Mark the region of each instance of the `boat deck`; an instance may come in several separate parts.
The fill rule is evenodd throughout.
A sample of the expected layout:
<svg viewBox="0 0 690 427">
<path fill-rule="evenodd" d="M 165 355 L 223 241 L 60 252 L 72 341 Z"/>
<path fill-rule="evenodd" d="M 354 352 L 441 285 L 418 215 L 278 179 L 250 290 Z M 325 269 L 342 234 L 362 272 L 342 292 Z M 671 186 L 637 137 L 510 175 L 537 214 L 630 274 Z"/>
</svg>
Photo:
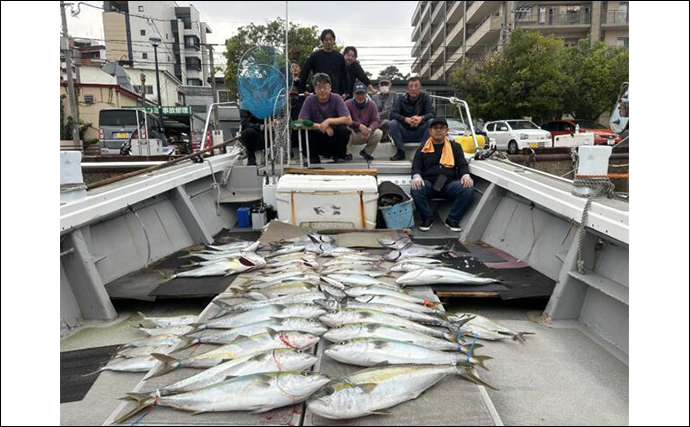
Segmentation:
<svg viewBox="0 0 690 427">
<path fill-rule="evenodd" d="M 515 342 L 485 342 L 480 354 L 495 357 L 487 363 L 489 371 L 479 369 L 480 377 L 501 390 L 495 391 L 478 386 L 458 377 L 447 378 L 415 400 L 393 407 L 389 416 L 379 415 L 339 422 L 314 416 L 301 404 L 256 415 L 241 412 L 192 415 L 160 406 L 129 419 L 126 423 L 150 424 L 259 425 L 498 425 L 508 424 L 525 425 L 619 425 L 628 423 L 628 367 L 589 338 L 576 323 L 559 323 L 558 327 L 547 327 L 534 322 L 546 304 L 546 299 L 512 300 L 463 298 L 451 300 L 445 307 L 448 312 L 465 311 L 485 315 L 514 330 L 534 332 L 523 345 Z M 132 391 L 149 391 L 199 372 L 193 369 L 181 369 L 161 377 L 142 382 L 145 373 L 119 373 L 107 371 L 100 373 L 82 400 L 61 404 L 61 425 L 109 424 L 132 404 L 117 399 Z M 206 299 L 159 300 L 154 303 L 126 300 L 118 302 L 119 319 L 110 324 L 82 330 L 61 342 L 61 352 L 83 350 L 125 343 L 141 336 L 141 332 L 129 326 L 137 320 L 137 310 L 153 315 L 201 314 L 202 319 L 212 314 L 216 307 Z M 315 368 L 333 378 L 360 369 L 337 362 L 322 356 L 324 340 L 314 349 L 320 357 Z M 412 290 L 430 300 L 439 301 L 428 287 L 417 287 Z M 203 351 L 213 346 L 185 349 L 182 354 Z M 138 281 L 135 276 L 128 279 L 133 287 Z"/>
</svg>

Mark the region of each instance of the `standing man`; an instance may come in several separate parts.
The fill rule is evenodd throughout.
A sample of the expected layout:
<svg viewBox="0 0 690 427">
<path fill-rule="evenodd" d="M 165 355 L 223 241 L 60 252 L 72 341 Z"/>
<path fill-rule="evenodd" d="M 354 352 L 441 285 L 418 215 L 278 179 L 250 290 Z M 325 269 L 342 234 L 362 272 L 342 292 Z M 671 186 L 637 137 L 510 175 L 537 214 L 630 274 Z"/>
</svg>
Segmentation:
<svg viewBox="0 0 690 427">
<path fill-rule="evenodd" d="M 397 149 L 397 153 L 389 159 L 393 161 L 405 160 L 405 148 L 404 144 L 407 142 L 425 142 L 429 137 L 429 126 L 435 114 L 434 108 L 429 95 L 422 91 L 421 80 L 417 77 L 412 77 L 408 79 L 407 88 L 407 92 L 404 96 L 398 97 L 391 112 L 391 118 L 389 126 L 391 136 Z"/>
<path fill-rule="evenodd" d="M 366 85 L 373 94 L 377 94 L 377 90 L 372 85 L 370 80 L 361 66 L 361 64 L 356 60 L 358 55 L 356 47 L 349 46 L 344 49 L 344 58 L 345 60 L 349 78 L 347 93 L 348 97 L 352 99 L 354 92 L 354 88 L 357 80 Z"/>
<path fill-rule="evenodd" d="M 367 89 L 363 83 L 357 83 L 354 87 L 354 98 L 346 101 L 346 105 L 352 118 L 352 123 L 350 127 L 350 134 L 348 146 L 348 151 L 350 151 L 352 145 L 367 144 L 359 153 L 365 160 L 370 161 L 374 160 L 373 153 L 381 139 L 383 134 L 379 128 L 380 122 L 378 111 L 375 104 L 368 98 Z"/>
<path fill-rule="evenodd" d="M 300 92 L 305 92 L 306 88 L 305 86 L 310 74 L 324 73 L 329 76 L 331 83 L 331 89 L 334 93 L 341 94 L 346 94 L 348 90 L 349 79 L 347 72 L 345 60 L 342 54 L 333 50 L 336 38 L 334 32 L 329 29 L 325 29 L 321 34 L 320 38 L 323 48 L 312 53 L 305 64 L 300 75 L 300 84 L 299 88 Z"/>
<path fill-rule="evenodd" d="M 418 149 L 412 162 L 412 173 L 411 194 L 422 221 L 419 227 L 421 231 L 428 231 L 433 223 L 432 216 L 428 203 L 428 198 L 439 197 L 453 201 L 453 205 L 444 225 L 456 232 L 463 231 L 458 222 L 473 200 L 473 181 L 470 176 L 468 164 L 460 145 L 452 142 L 447 138 L 448 124 L 444 118 L 436 118 L 431 120 L 430 129 L 430 137 Z"/>
<path fill-rule="evenodd" d="M 329 76 L 323 73 L 317 73 L 313 78 L 313 86 L 316 94 L 307 98 L 299 114 L 299 120 L 309 120 L 313 122 L 313 126 L 309 130 L 310 163 L 320 163 L 319 155 L 333 157 L 335 163 L 341 163 L 345 161 L 346 149 L 350 134 L 349 127 L 353 122 L 343 99 L 338 95 L 333 93 Z"/>
<path fill-rule="evenodd" d="M 381 122 L 380 129 L 386 134 L 389 130 L 389 125 L 392 108 L 397 99 L 397 93 L 390 91 L 391 81 L 388 77 L 382 76 L 379 80 L 379 93 L 374 94 L 371 100 L 376 104 Z"/>
</svg>

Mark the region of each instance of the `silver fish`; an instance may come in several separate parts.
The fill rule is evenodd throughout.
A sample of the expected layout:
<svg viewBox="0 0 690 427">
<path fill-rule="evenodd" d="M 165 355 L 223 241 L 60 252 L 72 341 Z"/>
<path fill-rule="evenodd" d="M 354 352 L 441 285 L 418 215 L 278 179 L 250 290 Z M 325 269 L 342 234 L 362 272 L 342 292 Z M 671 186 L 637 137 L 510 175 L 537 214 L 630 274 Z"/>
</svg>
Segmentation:
<svg viewBox="0 0 690 427">
<path fill-rule="evenodd" d="M 380 338 L 359 338 L 341 342 L 326 348 L 323 352 L 329 357 L 343 363 L 360 366 L 371 367 L 381 363 L 394 364 L 455 364 L 467 366 L 471 364 L 487 369 L 484 362 L 493 358 L 489 356 L 476 356 L 459 352 L 447 352 L 430 349 L 410 343 Z"/>
<path fill-rule="evenodd" d="M 164 406 L 196 413 L 211 412 L 242 411 L 252 411 L 252 413 L 261 413 L 284 406 L 294 405 L 303 401 L 315 391 L 330 380 L 327 376 L 317 373 L 305 371 L 301 372 L 282 372 L 253 374 L 233 378 L 195 391 L 168 396 L 162 396 L 153 398 L 146 394 L 129 396 L 136 399 L 140 398 L 135 407 L 118 418 L 114 423 L 119 424 L 141 411 L 153 405 Z"/>
<path fill-rule="evenodd" d="M 264 259 L 257 254 L 249 253 L 239 258 L 234 258 L 229 260 L 225 259 L 193 270 L 185 271 L 166 276 L 165 282 L 180 277 L 197 277 L 220 276 L 225 276 L 239 273 L 262 267 L 265 263 Z"/>
<path fill-rule="evenodd" d="M 419 245 L 411 245 L 405 247 L 400 250 L 393 250 L 384 256 L 385 261 L 395 261 L 397 262 L 409 257 L 430 257 L 439 255 L 449 253 L 450 249 L 431 249 L 430 247 Z"/>
<path fill-rule="evenodd" d="M 197 390 L 221 382 L 231 376 L 249 375 L 264 372 L 297 371 L 307 369 L 315 364 L 318 359 L 315 355 L 300 350 L 280 348 L 247 355 L 224 362 L 185 379 L 157 390 L 162 395 L 168 395 Z M 167 365 L 177 363 L 177 359 L 157 353 L 153 357 Z M 155 391 L 148 394 L 155 397 Z"/>
<path fill-rule="evenodd" d="M 235 251 L 242 250 L 248 252 L 254 252 L 260 247 L 261 243 L 258 241 L 254 242 L 244 241 L 240 241 L 219 245 L 208 245 L 207 247 L 216 251 L 225 252 Z"/>
<path fill-rule="evenodd" d="M 367 309 L 379 311 L 385 313 L 392 314 L 421 324 L 444 327 L 450 331 L 454 332 L 458 329 L 439 313 L 435 314 L 429 314 L 412 311 L 393 305 L 385 304 L 363 303 L 350 301 L 344 306 L 348 308 L 359 309 Z"/>
<path fill-rule="evenodd" d="M 208 368 L 216 366 L 224 361 L 243 357 L 274 349 L 285 348 L 304 350 L 313 346 L 319 341 L 319 337 L 313 334 L 294 331 L 276 331 L 267 327 L 265 332 L 245 337 L 240 337 L 231 343 L 201 354 L 181 359 L 165 359 L 161 365 L 157 365 L 156 370 L 149 373 L 144 380 L 164 375 L 178 368 L 184 367 L 189 368 Z"/>
<path fill-rule="evenodd" d="M 473 382 L 493 388 L 479 378 L 473 368 L 464 366 L 448 365 L 428 365 L 398 365 L 365 369 L 329 382 L 309 398 L 307 402 L 308 409 L 314 413 L 325 418 L 334 419 L 348 419 L 377 414 L 390 414 L 386 409 L 418 397 L 425 391 L 450 375 L 459 375 Z"/>
<path fill-rule="evenodd" d="M 487 340 L 502 340 L 509 339 L 523 343 L 525 342 L 524 335 L 532 335 L 535 333 L 529 332 L 518 332 L 497 323 L 483 316 L 472 313 L 460 313 L 453 316 L 449 316 L 449 320 L 453 323 L 465 322 L 460 328 L 462 335 Z"/>
<path fill-rule="evenodd" d="M 328 277 L 332 278 L 346 285 L 359 286 L 370 286 L 374 285 L 397 289 L 399 285 L 385 283 L 378 279 L 363 275 L 357 274 L 336 274 L 329 274 Z"/>
<path fill-rule="evenodd" d="M 194 328 L 190 326 L 179 326 L 167 327 L 151 328 L 147 328 L 142 325 L 139 325 L 138 329 L 145 333 L 145 334 L 149 336 L 168 335 L 184 335 L 192 331 Z"/>
<path fill-rule="evenodd" d="M 137 312 L 140 316 L 142 321 L 150 322 L 159 327 L 185 326 L 190 324 L 196 322 L 198 316 L 194 315 L 186 315 L 170 317 L 149 317 L 141 312 Z"/>
<path fill-rule="evenodd" d="M 414 270 L 407 273 L 395 280 L 397 284 L 408 286 L 413 285 L 451 284 L 483 285 L 501 281 L 496 279 L 480 277 L 472 274 L 451 268 L 439 267 Z"/>
<path fill-rule="evenodd" d="M 390 296 L 414 303 L 420 304 L 424 304 L 426 300 L 410 295 L 403 291 L 380 286 L 354 286 L 345 290 L 345 293 L 352 298 L 368 295 Z"/>
<path fill-rule="evenodd" d="M 146 338 L 133 341 L 122 345 L 120 349 L 135 347 L 156 346 L 170 346 L 177 345 L 182 343 L 186 343 L 191 340 L 184 337 L 173 335 L 158 335 Z"/>
<path fill-rule="evenodd" d="M 129 358 L 118 358 L 95 371 L 82 376 L 88 376 L 102 372 L 107 370 L 121 372 L 149 372 L 156 364 L 156 359 L 146 355 Z"/>
<path fill-rule="evenodd" d="M 391 249 L 397 250 L 401 249 L 411 243 L 413 242 L 409 237 L 405 236 L 397 239 L 388 239 L 380 238 L 382 239 L 377 239 L 380 245 L 386 248 Z"/>
<path fill-rule="evenodd" d="M 332 328 L 337 327 L 349 323 L 373 323 L 401 327 L 427 334 L 439 338 L 454 340 L 453 335 L 446 331 L 423 325 L 403 318 L 398 316 L 369 309 L 357 309 L 343 308 L 337 311 L 327 313 L 319 318 L 322 322 Z"/>
<path fill-rule="evenodd" d="M 306 319 L 298 317 L 290 317 L 288 318 L 272 318 L 268 320 L 258 322 L 231 329 L 212 332 L 203 331 L 188 335 L 192 340 L 189 344 L 203 343 L 212 344 L 227 344 L 231 343 L 239 337 L 255 335 L 264 331 L 268 328 L 278 331 L 294 331 L 307 332 L 316 335 L 322 335 L 328 329 L 317 320 L 313 319 Z"/>
<path fill-rule="evenodd" d="M 254 301 L 232 305 L 221 299 L 218 299 L 211 301 L 222 309 L 215 317 L 219 317 L 227 313 L 243 311 L 247 311 L 266 306 L 276 304 L 307 303 L 314 303 L 319 300 L 326 299 L 326 296 L 321 292 L 309 292 L 305 293 L 275 298 L 263 301 Z"/>
<path fill-rule="evenodd" d="M 443 311 L 439 309 L 442 303 L 438 302 L 424 300 L 421 304 L 419 303 L 407 301 L 396 296 L 382 295 L 363 295 L 361 296 L 355 297 L 355 301 L 362 303 L 385 304 L 393 305 L 411 311 L 423 313 L 435 314 Z"/>
<path fill-rule="evenodd" d="M 197 329 L 231 329 L 262 321 L 269 320 L 273 318 L 300 317 L 305 318 L 317 318 L 327 312 L 321 307 L 314 304 L 275 304 L 259 308 L 250 311 L 233 314 L 189 325 Z"/>
<path fill-rule="evenodd" d="M 153 353 L 163 354 L 167 354 L 172 351 L 173 347 L 171 346 L 145 346 L 141 347 L 132 347 L 120 350 L 115 353 L 114 358 L 131 358 L 143 356 L 149 356 Z"/>
<path fill-rule="evenodd" d="M 336 269 L 328 269 L 322 272 L 322 274 L 326 274 L 355 275 L 360 275 L 375 278 L 383 277 L 384 276 L 391 277 L 390 273 L 376 270 L 354 269 L 351 268 L 347 269 L 334 268 Z"/>
</svg>

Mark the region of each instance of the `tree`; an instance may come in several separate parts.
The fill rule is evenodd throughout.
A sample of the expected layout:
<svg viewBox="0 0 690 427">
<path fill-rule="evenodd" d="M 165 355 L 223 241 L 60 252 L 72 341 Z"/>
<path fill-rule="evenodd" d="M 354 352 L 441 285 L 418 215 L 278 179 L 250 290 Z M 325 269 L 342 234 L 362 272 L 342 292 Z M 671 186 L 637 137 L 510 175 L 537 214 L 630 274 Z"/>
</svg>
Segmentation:
<svg viewBox="0 0 690 427">
<path fill-rule="evenodd" d="M 533 31 L 518 30 L 514 31 L 504 51 L 496 53 L 478 61 L 465 60 L 452 71 L 450 80 L 459 97 L 468 101 L 476 116 L 489 120 L 512 118 L 531 117 L 537 121 L 559 118 L 564 114 L 571 114 L 576 117 L 594 119 L 612 106 L 616 99 L 619 86 L 628 76 L 628 51 L 610 47 L 601 42 L 590 45 L 587 39 L 580 41 L 576 47 L 566 47 L 562 40 Z"/>
<path fill-rule="evenodd" d="M 64 101 L 68 95 L 62 94 L 60 96 L 60 140 L 72 140 L 73 119 L 72 115 L 65 117 L 65 110 Z M 83 120 L 79 119 L 79 138 L 86 144 L 94 141 L 85 141 L 84 137 L 87 130 L 91 127 L 91 123 L 84 122 Z"/>
<path fill-rule="evenodd" d="M 237 97 L 237 74 L 239 61 L 244 53 L 251 48 L 260 45 L 272 46 L 282 50 L 285 42 L 285 21 L 277 17 L 277 19 L 264 24 L 257 25 L 253 23 L 239 28 L 237 34 L 226 40 L 225 44 L 226 48 L 225 55 L 227 64 L 224 75 L 224 80 L 230 91 L 231 100 Z M 288 55 L 290 60 L 304 64 L 314 49 L 320 46 L 320 42 L 316 26 L 302 27 L 297 24 L 291 23 L 288 33 Z"/>
<path fill-rule="evenodd" d="M 391 79 L 401 79 L 401 80 L 405 79 L 405 77 L 396 66 L 389 66 L 379 72 L 379 79 L 382 77 L 387 77 Z"/>
<path fill-rule="evenodd" d="M 566 90 L 564 110 L 575 118 L 596 120 L 601 114 L 612 109 L 616 101 L 621 84 L 629 79 L 629 53 L 627 48 L 610 46 L 602 42 L 590 43 L 588 39 L 581 39 L 577 45 L 569 48 L 566 53 L 567 58 L 566 65 L 567 74 L 571 77 L 571 81 Z"/>
</svg>

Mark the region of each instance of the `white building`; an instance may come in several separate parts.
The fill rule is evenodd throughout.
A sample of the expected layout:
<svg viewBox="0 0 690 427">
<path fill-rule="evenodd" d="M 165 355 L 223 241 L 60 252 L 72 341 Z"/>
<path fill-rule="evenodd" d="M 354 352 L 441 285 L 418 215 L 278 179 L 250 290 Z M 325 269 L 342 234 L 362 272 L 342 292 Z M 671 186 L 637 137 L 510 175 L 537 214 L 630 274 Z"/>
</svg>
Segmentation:
<svg viewBox="0 0 690 427">
<path fill-rule="evenodd" d="M 104 1 L 103 17 L 106 57 L 110 61 L 123 63 L 132 68 L 154 70 L 155 66 L 154 48 L 149 40 L 150 34 L 158 33 L 162 40 L 157 49 L 159 70 L 167 71 L 184 85 L 197 86 L 208 86 L 209 66 L 208 50 L 205 46 L 207 34 L 212 33 L 207 23 L 201 22 L 198 10 L 192 4 L 188 7 L 180 7 L 174 1 Z M 151 80 L 147 78 L 147 84 L 155 84 L 155 77 Z"/>
</svg>

